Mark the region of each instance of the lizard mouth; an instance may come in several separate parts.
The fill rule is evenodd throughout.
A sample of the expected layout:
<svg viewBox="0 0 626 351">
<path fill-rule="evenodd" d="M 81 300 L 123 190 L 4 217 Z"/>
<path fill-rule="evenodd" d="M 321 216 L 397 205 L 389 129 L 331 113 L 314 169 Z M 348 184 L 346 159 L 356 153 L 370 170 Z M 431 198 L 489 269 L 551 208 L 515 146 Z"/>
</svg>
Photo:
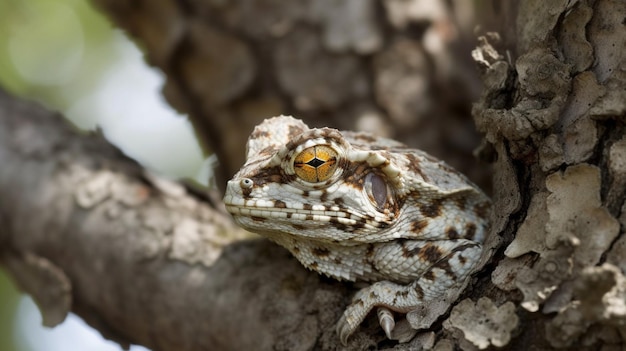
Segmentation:
<svg viewBox="0 0 626 351">
<path fill-rule="evenodd" d="M 228 203 L 226 205 L 227 211 L 237 219 L 242 217 L 246 217 L 255 220 L 261 219 L 268 220 L 274 219 L 279 220 L 283 219 L 291 221 L 300 221 L 311 224 L 316 223 L 321 224 L 328 223 L 353 227 L 372 229 L 386 228 L 389 224 L 387 221 L 374 218 L 361 214 L 343 211 L 316 209 L 294 208 L 281 208 L 265 206 L 253 206 Z"/>
<path fill-rule="evenodd" d="M 225 209 L 234 216 L 256 217 L 269 219 L 274 218 L 282 218 L 296 220 L 300 220 L 322 222 L 335 222 L 350 225 L 354 225 L 363 221 L 370 222 L 376 222 L 355 214 L 338 211 L 319 210 L 309 209 L 285 208 L 280 208 L 260 206 L 251 206 L 227 204 Z"/>
</svg>

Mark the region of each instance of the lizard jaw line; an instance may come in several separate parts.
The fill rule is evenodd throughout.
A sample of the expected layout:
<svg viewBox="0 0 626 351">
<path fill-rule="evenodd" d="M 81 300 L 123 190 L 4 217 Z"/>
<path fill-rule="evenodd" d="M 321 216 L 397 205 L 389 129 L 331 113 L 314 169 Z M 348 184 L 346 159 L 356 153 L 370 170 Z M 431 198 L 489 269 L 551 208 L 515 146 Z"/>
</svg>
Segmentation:
<svg viewBox="0 0 626 351">
<path fill-rule="evenodd" d="M 358 219 L 350 218 L 350 214 L 344 212 L 313 210 L 262 207 L 255 207 L 226 204 L 227 211 L 236 218 L 237 217 L 273 219 L 281 219 L 300 220 L 312 223 L 333 223 L 350 226 L 361 225 L 365 228 L 374 229 L 379 229 L 380 225 L 375 221 L 359 217 Z"/>
</svg>

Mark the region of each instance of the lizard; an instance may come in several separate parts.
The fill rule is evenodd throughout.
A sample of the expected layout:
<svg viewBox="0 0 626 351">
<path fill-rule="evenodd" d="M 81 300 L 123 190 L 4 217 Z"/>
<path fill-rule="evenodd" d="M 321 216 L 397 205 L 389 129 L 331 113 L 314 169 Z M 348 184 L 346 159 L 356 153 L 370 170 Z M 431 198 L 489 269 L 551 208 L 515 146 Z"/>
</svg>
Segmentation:
<svg viewBox="0 0 626 351">
<path fill-rule="evenodd" d="M 490 199 L 475 185 L 449 165 L 422 151 L 410 148 L 396 141 L 362 132 L 349 132 L 328 128 L 309 128 L 304 122 L 289 116 L 278 116 L 266 120 L 256 127 L 248 139 L 245 163 L 227 184 L 224 201 L 227 210 L 238 224 L 248 230 L 265 236 L 287 249 L 307 268 L 338 280 L 372 283 L 357 292 L 335 327 L 343 345 L 373 308 L 378 308 L 379 321 L 387 336 L 391 338 L 395 323 L 392 312 L 405 313 L 443 296 L 447 290 L 462 285 L 474 269 L 482 252 L 489 223 Z"/>
</svg>

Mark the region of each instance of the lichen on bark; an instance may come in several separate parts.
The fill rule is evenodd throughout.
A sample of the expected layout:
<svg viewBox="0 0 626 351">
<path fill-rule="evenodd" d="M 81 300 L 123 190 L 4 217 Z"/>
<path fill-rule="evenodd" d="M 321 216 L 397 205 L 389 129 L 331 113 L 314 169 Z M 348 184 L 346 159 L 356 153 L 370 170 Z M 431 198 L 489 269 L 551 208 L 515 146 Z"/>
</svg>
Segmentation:
<svg viewBox="0 0 626 351">
<path fill-rule="evenodd" d="M 496 42 L 485 40 L 478 57 L 482 63 L 486 86 L 482 99 L 473 109 L 479 127 L 498 151 L 498 160 L 505 158 L 515 165 L 517 181 L 523 186 L 521 208 L 510 217 L 502 234 L 505 241 L 504 254 L 492 273 L 492 282 L 505 292 L 522 292 L 523 297 L 517 304 L 529 313 L 543 314 L 535 328 L 543 329 L 546 339 L 528 337 L 522 329 L 520 340 L 532 341 L 524 347 L 570 348 L 583 342 L 586 348 L 595 345 L 617 345 L 624 342 L 620 337 L 622 315 L 619 300 L 623 290 L 624 228 L 618 220 L 623 216 L 624 200 L 622 158 L 625 108 L 617 101 L 625 90 L 623 71 L 615 68 L 626 63 L 626 33 L 623 29 L 624 4 L 609 0 L 565 2 L 522 1 L 518 7 L 517 44 L 510 64 L 506 52 L 493 53 Z M 507 201 L 496 193 L 496 207 Z M 593 281 L 603 286 L 592 294 Z M 522 347 L 514 338 L 511 347 Z M 621 47 L 619 54 L 614 47 Z"/>
</svg>

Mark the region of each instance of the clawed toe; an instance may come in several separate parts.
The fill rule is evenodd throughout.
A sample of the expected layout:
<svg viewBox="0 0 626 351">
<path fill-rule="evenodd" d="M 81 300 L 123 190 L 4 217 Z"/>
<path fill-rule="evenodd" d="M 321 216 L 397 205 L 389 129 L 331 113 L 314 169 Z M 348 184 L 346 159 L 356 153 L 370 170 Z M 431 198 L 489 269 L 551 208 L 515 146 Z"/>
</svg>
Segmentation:
<svg viewBox="0 0 626 351">
<path fill-rule="evenodd" d="M 349 336 L 354 332 L 355 328 L 349 324 L 345 315 L 345 313 L 338 322 L 337 324 L 336 331 L 342 344 L 342 345 L 346 346 L 348 341 Z"/>
<path fill-rule="evenodd" d="M 342 344 L 347 345 L 349 337 L 353 334 L 360 324 L 361 320 L 355 320 L 350 313 L 345 313 L 337 323 L 336 331 Z M 393 314 L 390 310 L 384 307 L 379 307 L 377 310 L 378 319 L 381 327 L 384 331 L 388 339 L 392 339 L 392 333 L 395 327 L 395 322 Z"/>
<path fill-rule="evenodd" d="M 392 332 L 395 327 L 395 321 L 392 312 L 388 309 L 384 307 L 379 307 L 377 311 L 378 320 L 380 325 L 384 331 L 388 339 L 392 339 Z"/>
</svg>

